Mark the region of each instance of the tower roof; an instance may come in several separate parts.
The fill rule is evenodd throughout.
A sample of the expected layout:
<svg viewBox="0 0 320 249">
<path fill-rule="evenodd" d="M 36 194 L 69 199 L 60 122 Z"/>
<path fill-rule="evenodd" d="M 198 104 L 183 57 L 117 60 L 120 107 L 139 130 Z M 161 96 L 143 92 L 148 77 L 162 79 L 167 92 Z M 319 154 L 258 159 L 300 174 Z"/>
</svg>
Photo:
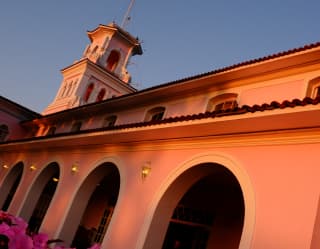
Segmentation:
<svg viewBox="0 0 320 249">
<path fill-rule="evenodd" d="M 139 54 L 137 55 L 141 55 L 143 53 L 141 45 L 139 39 L 134 37 L 128 32 L 126 31 L 115 23 L 113 22 L 110 23 L 106 25 L 102 24 L 101 24 L 96 28 L 90 31 L 87 31 L 87 34 L 91 42 L 93 41 L 94 37 L 101 33 L 99 32 L 109 31 L 119 34 L 120 36 L 126 40 L 134 47 L 132 53 L 132 55 Z"/>
</svg>

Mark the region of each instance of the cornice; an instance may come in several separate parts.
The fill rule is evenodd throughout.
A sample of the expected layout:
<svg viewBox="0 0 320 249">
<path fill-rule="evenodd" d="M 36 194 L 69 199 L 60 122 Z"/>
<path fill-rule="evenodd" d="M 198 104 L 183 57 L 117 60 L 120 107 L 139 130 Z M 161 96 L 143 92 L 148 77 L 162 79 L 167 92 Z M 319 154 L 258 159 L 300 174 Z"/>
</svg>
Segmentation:
<svg viewBox="0 0 320 249">
<path fill-rule="evenodd" d="M 320 143 L 320 118 L 313 118 L 320 116 L 320 111 L 318 106 L 311 106 L 308 111 L 303 107 L 299 107 L 288 109 L 279 109 L 271 111 L 267 113 L 259 112 L 242 114 L 241 116 L 225 116 L 214 118 L 208 118 L 197 120 L 189 120 L 180 122 L 159 124 L 150 126 L 131 127 L 113 130 L 97 131 L 88 133 L 64 134 L 60 136 L 45 137 L 23 141 L 19 141 L 0 144 L 0 151 L 27 151 L 34 150 L 38 151 L 45 150 L 61 150 L 77 148 L 79 151 L 83 145 L 85 151 L 89 148 L 117 148 L 121 150 L 131 148 L 157 149 L 162 147 L 168 149 L 211 147 L 253 146 L 272 145 L 293 144 Z"/>
</svg>

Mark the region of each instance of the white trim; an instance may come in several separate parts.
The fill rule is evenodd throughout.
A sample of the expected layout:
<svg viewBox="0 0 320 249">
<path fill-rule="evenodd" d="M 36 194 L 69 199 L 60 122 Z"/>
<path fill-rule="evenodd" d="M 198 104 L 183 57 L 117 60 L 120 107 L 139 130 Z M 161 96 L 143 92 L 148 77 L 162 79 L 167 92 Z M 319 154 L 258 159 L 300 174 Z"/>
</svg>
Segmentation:
<svg viewBox="0 0 320 249">
<path fill-rule="evenodd" d="M 147 236 L 148 231 L 150 227 L 155 211 L 162 197 L 171 184 L 184 172 L 194 166 L 204 163 L 214 163 L 219 164 L 225 167 L 232 172 L 238 181 L 240 185 L 243 194 L 245 209 L 244 221 L 242 233 L 240 242 L 239 249 L 246 249 L 250 248 L 251 243 L 253 235 L 255 223 L 255 196 L 252 184 L 250 179 L 247 173 L 240 163 L 232 159 L 228 156 L 220 154 L 216 154 L 201 154 L 194 157 L 184 162 L 175 169 L 168 177 L 164 182 L 160 188 L 156 193 L 149 207 L 146 212 L 144 224 L 142 224 L 140 234 L 138 238 L 137 243 L 134 249 L 142 249 Z"/>
</svg>

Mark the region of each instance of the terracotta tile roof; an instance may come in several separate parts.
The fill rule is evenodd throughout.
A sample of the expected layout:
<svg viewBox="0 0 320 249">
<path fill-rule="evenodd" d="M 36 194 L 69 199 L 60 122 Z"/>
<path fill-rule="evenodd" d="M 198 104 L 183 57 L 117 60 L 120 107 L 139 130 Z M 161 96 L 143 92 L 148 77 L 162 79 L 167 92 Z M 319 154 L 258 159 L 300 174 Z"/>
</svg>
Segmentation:
<svg viewBox="0 0 320 249">
<path fill-rule="evenodd" d="M 236 64 L 222 68 L 188 77 L 157 85 L 147 88 L 140 90 L 138 90 L 131 86 L 130 87 L 134 92 L 116 97 L 111 99 L 108 99 L 98 102 L 91 103 L 72 108 L 73 109 L 68 109 L 42 116 L 43 117 L 48 117 L 57 116 L 72 111 L 76 111 L 83 110 L 89 107 L 93 106 L 97 106 L 112 101 L 122 99 L 142 93 L 146 93 L 156 89 L 160 89 L 164 87 L 181 83 L 191 80 L 223 72 L 241 67 L 265 61 L 284 56 L 304 51 L 315 48 L 320 47 L 320 42 L 317 42 L 303 46 L 299 48 L 296 48 L 289 50 L 277 53 L 263 57 L 251 60 L 246 61 Z M 90 61 L 87 59 L 82 59 L 75 64 L 82 62 L 84 60 L 88 60 L 90 64 Z M 64 70 L 74 65 L 74 64 L 67 67 L 61 70 Z M 100 66 L 93 64 L 104 70 L 106 70 Z M 123 83 L 124 85 L 128 85 L 124 82 Z"/>
<path fill-rule="evenodd" d="M 6 102 L 12 106 L 13 106 L 21 110 L 26 113 L 27 113 L 33 118 L 37 118 L 41 117 L 41 114 L 38 113 L 34 111 L 29 109 L 29 108 L 23 106 L 5 97 L 0 95 L 0 101 Z"/>
<path fill-rule="evenodd" d="M 162 120 L 156 121 L 143 122 L 132 124 L 126 124 L 112 127 L 111 129 L 119 129 L 140 127 L 149 126 L 157 124 L 162 124 L 178 122 L 194 120 L 198 120 L 207 118 L 211 118 L 243 114 L 248 113 L 260 112 L 272 110 L 276 109 L 293 108 L 297 106 L 316 105 L 320 103 L 320 95 L 314 99 L 310 98 L 311 97 L 306 97 L 302 100 L 298 99 L 294 99 L 290 101 L 286 100 L 282 102 L 273 101 L 269 104 L 265 103 L 261 105 L 255 105 L 251 106 L 245 105 L 231 109 L 215 111 L 183 116 L 171 117 Z"/>
<path fill-rule="evenodd" d="M 162 120 L 142 122 L 125 124 L 121 125 L 117 125 L 110 127 L 104 127 L 92 129 L 76 131 L 77 132 L 60 133 L 44 136 L 17 140 L 7 141 L 0 144 L 8 144 L 18 142 L 22 142 L 52 138 L 58 137 L 69 136 L 80 134 L 85 134 L 89 133 L 106 131 L 111 130 L 118 130 L 132 128 L 137 128 L 150 126 L 162 124 L 166 124 L 180 122 L 204 119 L 235 115 L 239 115 L 247 113 L 251 113 L 269 111 L 277 109 L 293 108 L 299 106 L 316 105 L 320 103 L 320 96 L 314 98 L 306 97 L 300 101 L 300 99 L 286 100 L 282 102 L 272 101 L 270 104 L 266 103 L 259 105 L 252 105 L 254 106 L 245 105 L 231 109 L 215 111 L 195 114 L 172 117 L 166 118 Z"/>
<path fill-rule="evenodd" d="M 257 63 L 263 62 L 269 60 L 285 56 L 315 48 L 320 47 L 320 42 L 315 42 L 317 43 L 312 43 L 301 47 L 292 49 L 285 51 L 280 52 L 266 56 L 242 62 L 225 67 L 217 69 L 207 72 L 180 79 L 169 82 L 146 89 L 145 90 L 153 89 L 164 86 L 180 83 L 185 81 L 197 79 L 203 77 L 220 73 L 224 72 L 238 68 L 245 66 L 251 65 Z"/>
</svg>

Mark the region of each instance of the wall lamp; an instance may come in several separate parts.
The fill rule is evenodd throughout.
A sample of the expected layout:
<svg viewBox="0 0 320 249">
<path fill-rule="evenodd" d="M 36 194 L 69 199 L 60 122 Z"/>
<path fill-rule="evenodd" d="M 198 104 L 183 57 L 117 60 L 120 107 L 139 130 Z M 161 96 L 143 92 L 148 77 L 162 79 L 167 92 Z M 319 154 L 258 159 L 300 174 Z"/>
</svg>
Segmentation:
<svg viewBox="0 0 320 249">
<path fill-rule="evenodd" d="M 3 164 L 3 166 L 2 167 L 7 170 L 8 168 L 9 170 L 9 166 L 7 164 Z"/>
<path fill-rule="evenodd" d="M 37 169 L 35 165 L 33 164 L 28 168 L 32 171 L 35 171 Z"/>
<path fill-rule="evenodd" d="M 71 169 L 71 173 L 74 174 L 78 172 L 79 170 L 78 162 L 76 162 L 72 164 Z"/>
<path fill-rule="evenodd" d="M 151 170 L 151 163 L 149 162 L 147 162 L 142 166 L 141 170 L 141 174 L 142 180 L 146 180 L 144 179 L 150 174 Z"/>
</svg>

